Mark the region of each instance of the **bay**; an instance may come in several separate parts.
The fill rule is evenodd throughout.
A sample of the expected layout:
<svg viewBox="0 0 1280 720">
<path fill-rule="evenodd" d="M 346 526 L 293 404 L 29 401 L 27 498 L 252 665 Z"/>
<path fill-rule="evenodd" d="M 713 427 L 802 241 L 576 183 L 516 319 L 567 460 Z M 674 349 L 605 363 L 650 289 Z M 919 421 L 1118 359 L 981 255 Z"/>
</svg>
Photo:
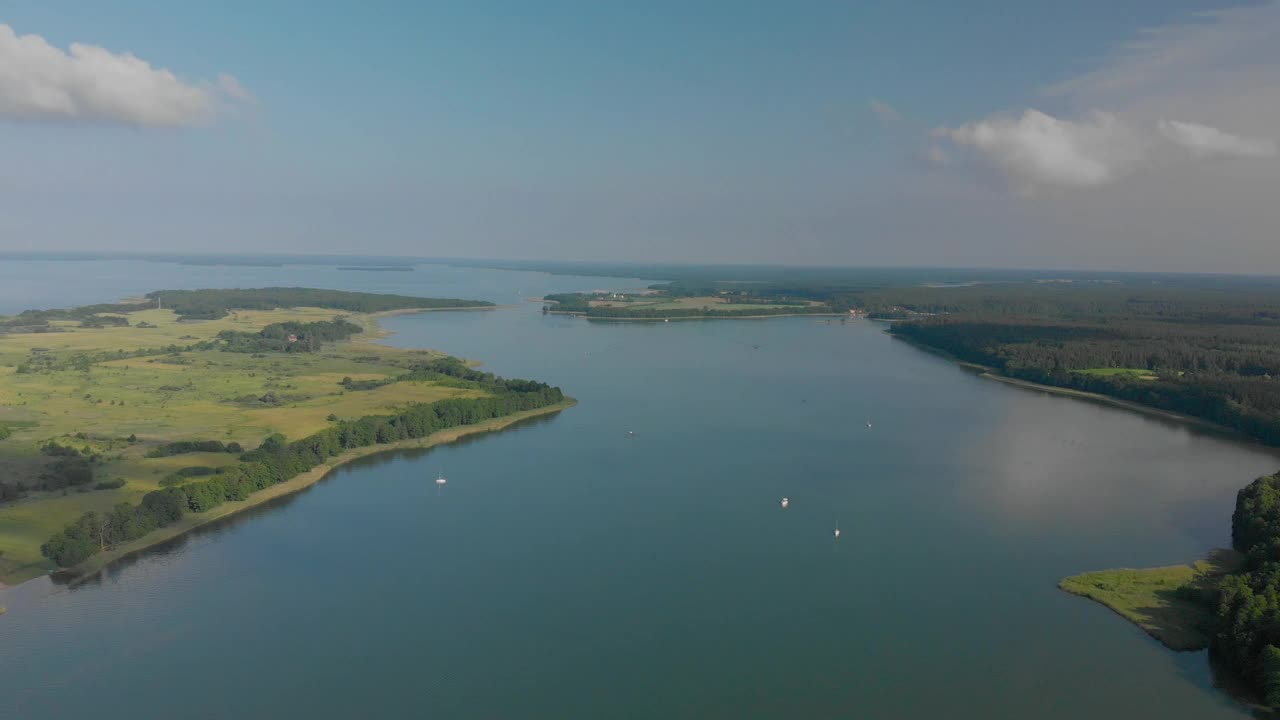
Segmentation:
<svg viewBox="0 0 1280 720">
<path fill-rule="evenodd" d="M 0 716 L 22 717 L 483 717 L 1233 718 L 1249 712 L 1215 683 L 1204 653 L 1172 654 L 1107 609 L 1055 589 L 1059 578 L 1088 569 L 1181 563 L 1227 543 L 1235 490 L 1280 464 L 1273 452 L 1133 413 L 990 382 L 889 337 L 876 322 L 806 319 L 607 324 L 543 314 L 526 299 L 550 292 L 642 287 L 647 281 L 427 266 L 410 273 L 354 273 L 321 266 L 199 267 L 137 262 L 2 262 L 0 274 L 22 286 L 0 292 L 0 312 L 115 299 L 163 287 L 296 285 L 496 300 L 506 307 L 490 312 L 420 314 L 386 319 L 390 344 L 434 348 L 483 361 L 487 370 L 559 384 L 581 404 L 557 416 L 431 451 L 389 453 L 347 465 L 308 491 L 143 556 L 72 590 L 43 580 L 0 592 Z M 431 482 L 440 471 L 451 479 L 442 492 Z"/>
</svg>

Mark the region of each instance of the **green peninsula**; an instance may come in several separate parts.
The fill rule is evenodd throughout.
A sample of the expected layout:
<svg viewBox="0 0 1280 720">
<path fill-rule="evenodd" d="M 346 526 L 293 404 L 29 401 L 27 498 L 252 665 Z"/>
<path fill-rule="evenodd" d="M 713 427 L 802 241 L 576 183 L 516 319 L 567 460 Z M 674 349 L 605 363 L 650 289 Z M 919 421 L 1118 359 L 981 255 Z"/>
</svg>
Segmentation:
<svg viewBox="0 0 1280 720">
<path fill-rule="evenodd" d="M 1166 646 L 1175 651 L 1203 650 L 1209 646 L 1214 628 L 1215 614 L 1216 584 L 1223 576 L 1238 571 L 1242 565 L 1242 557 L 1232 550 L 1217 550 L 1197 563 L 1145 569 L 1117 569 L 1085 573 L 1064 579 L 1059 586 L 1064 591 L 1095 600 L 1129 620 Z"/>
<path fill-rule="evenodd" d="M 397 349 L 368 341 L 379 336 L 377 313 L 489 308 L 489 303 L 290 288 L 254 290 L 165 291 L 129 302 L 61 310 L 34 311 L 0 319 L 0 498 L 0 584 L 20 582 L 60 566 L 82 569 L 122 548 L 138 548 L 229 510 L 243 508 L 351 457 L 394 444 L 425 445 L 571 405 L 558 389 L 537 382 L 499 378 L 435 351 Z"/>
<path fill-rule="evenodd" d="M 651 289 L 639 292 L 606 292 L 553 294 L 545 297 L 544 313 L 566 314 L 594 319 L 617 320 L 653 320 L 731 318 L 753 318 L 788 315 L 825 315 L 836 314 L 828 304 L 803 297 L 792 296 L 782 292 L 760 292 L 755 290 L 683 291 L 676 289 Z"/>
</svg>

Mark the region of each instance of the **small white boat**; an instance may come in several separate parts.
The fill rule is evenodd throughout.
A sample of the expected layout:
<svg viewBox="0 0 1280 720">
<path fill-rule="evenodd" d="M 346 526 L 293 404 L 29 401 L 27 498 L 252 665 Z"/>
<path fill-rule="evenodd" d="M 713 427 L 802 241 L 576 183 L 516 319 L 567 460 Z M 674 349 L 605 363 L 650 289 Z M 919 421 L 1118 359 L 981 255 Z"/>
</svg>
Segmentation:
<svg viewBox="0 0 1280 720">
<path fill-rule="evenodd" d="M 872 422 L 868 420 L 866 424 L 867 429 L 868 428 L 872 428 Z"/>
<path fill-rule="evenodd" d="M 664 322 L 670 322 L 670 319 L 668 318 L 664 318 Z"/>
<path fill-rule="evenodd" d="M 438 486 L 444 486 L 447 482 L 446 478 L 442 474 L 436 478 L 435 483 Z"/>
<path fill-rule="evenodd" d="M 789 498 L 783 497 L 780 502 L 780 506 L 784 509 L 789 508 Z"/>
<path fill-rule="evenodd" d="M 838 539 L 841 535 L 841 530 L 837 527 L 834 531 L 834 538 Z"/>
</svg>

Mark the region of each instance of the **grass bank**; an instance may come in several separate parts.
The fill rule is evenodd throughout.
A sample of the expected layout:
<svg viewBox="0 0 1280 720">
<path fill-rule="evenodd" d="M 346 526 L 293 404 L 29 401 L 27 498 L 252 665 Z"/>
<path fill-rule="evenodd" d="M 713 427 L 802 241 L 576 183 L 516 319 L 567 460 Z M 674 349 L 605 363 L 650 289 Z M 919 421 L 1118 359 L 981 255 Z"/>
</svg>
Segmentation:
<svg viewBox="0 0 1280 720">
<path fill-rule="evenodd" d="M 472 425 L 460 426 L 440 431 L 426 437 L 353 449 L 289 480 L 258 491 L 244 501 L 228 501 L 205 513 L 189 513 L 176 523 L 152 532 L 143 537 L 94 556 L 77 566 L 59 571 L 73 577 L 73 584 L 89 578 L 113 563 L 179 536 L 194 529 L 283 496 L 298 492 L 316 483 L 336 468 L 358 458 L 389 451 L 430 447 L 451 442 L 465 436 L 498 431 L 522 420 L 556 413 L 576 405 L 576 400 L 567 397 L 563 402 L 490 420 Z"/>
<path fill-rule="evenodd" d="M 1219 577 L 1240 570 L 1243 558 L 1233 550 L 1214 550 L 1206 559 L 1190 564 L 1143 569 L 1116 569 L 1085 573 L 1063 579 L 1058 586 L 1064 591 L 1099 602 L 1133 623 L 1170 649 L 1177 651 L 1194 651 L 1208 647 L 1214 615 L 1213 603 L 1205 599 L 1212 596 L 1211 586 Z"/>
</svg>

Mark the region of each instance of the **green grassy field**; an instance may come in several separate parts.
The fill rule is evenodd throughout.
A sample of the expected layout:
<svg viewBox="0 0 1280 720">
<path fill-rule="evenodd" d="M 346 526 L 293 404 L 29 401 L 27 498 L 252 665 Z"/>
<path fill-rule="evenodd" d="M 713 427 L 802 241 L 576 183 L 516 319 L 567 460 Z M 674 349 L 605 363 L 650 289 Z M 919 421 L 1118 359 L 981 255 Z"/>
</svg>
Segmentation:
<svg viewBox="0 0 1280 720">
<path fill-rule="evenodd" d="M 91 484 L 63 490 L 33 491 L 25 498 L 0 505 L 0 583 L 12 584 L 50 570 L 38 547 L 54 533 L 89 509 L 104 512 L 121 502 L 136 502 L 173 471 L 190 466 L 216 467 L 237 460 L 229 453 L 202 453 L 147 459 L 147 450 L 178 439 L 236 441 L 249 450 L 272 432 L 298 439 L 325 428 L 331 414 L 343 420 L 393 412 L 410 404 L 479 395 L 480 391 L 447 387 L 431 382 L 397 382 L 367 391 L 348 391 L 340 384 L 345 376 L 360 381 L 398 378 L 412 363 L 437 354 L 398 349 L 368 342 L 380 334 L 373 316 L 304 309 L 236 312 L 219 320 L 181 323 L 170 311 L 146 310 L 127 315 L 132 326 L 86 329 L 75 323 L 57 323 L 63 332 L 0 335 L 0 423 L 12 431 L 0 444 L 0 483 L 35 485 L 53 460 L 39 451 L 49 440 L 100 456 L 94 466 L 94 483 L 122 477 L 127 483 L 119 489 L 93 490 Z M 327 344 L 319 352 L 250 354 L 203 350 L 110 360 L 47 372 L 18 373 L 16 367 L 36 355 L 64 360 L 81 353 L 186 346 L 214 338 L 222 330 L 254 331 L 275 322 L 329 320 L 341 313 L 369 330 L 351 342 Z M 138 328 L 140 321 L 155 326 Z"/>
<path fill-rule="evenodd" d="M 1104 377 L 1129 376 L 1144 380 L 1153 380 L 1158 377 L 1150 371 L 1144 368 L 1091 368 L 1072 371 L 1080 374 Z"/>
<path fill-rule="evenodd" d="M 1192 564 L 1143 569 L 1114 569 L 1081 574 L 1064 579 L 1058 586 L 1067 592 L 1092 599 L 1112 609 L 1173 650 L 1200 650 L 1208 646 L 1213 613 L 1212 603 L 1204 603 L 1202 596 L 1219 576 L 1238 570 L 1243 562 L 1240 555 L 1230 550 L 1217 550 L 1204 560 Z"/>
</svg>

